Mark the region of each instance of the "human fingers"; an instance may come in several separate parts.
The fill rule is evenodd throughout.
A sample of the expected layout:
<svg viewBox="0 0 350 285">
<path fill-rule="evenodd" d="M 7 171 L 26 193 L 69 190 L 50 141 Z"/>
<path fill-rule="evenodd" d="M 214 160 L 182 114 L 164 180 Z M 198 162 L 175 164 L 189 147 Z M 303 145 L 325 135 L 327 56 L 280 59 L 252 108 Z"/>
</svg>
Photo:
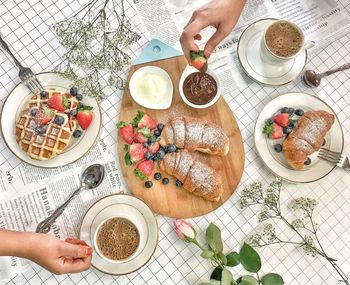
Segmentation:
<svg viewBox="0 0 350 285">
<path fill-rule="evenodd" d="M 66 238 L 66 239 L 65 241 L 72 244 L 77 244 L 88 246 L 86 242 L 83 240 L 70 238 Z"/>
<path fill-rule="evenodd" d="M 74 258 L 72 259 L 81 258 L 85 258 L 92 255 L 92 248 L 88 246 L 79 244 L 73 244 L 69 242 L 63 242 L 60 247 L 60 252 L 61 256 L 65 257 Z"/>
<path fill-rule="evenodd" d="M 216 46 L 230 33 L 219 27 L 206 44 L 204 49 L 204 53 L 207 58 L 209 58 L 212 53 L 216 47 Z"/>
<path fill-rule="evenodd" d="M 74 259 L 63 259 L 63 261 L 61 271 L 64 273 L 75 273 L 84 271 L 90 268 L 92 256 L 89 256 L 89 257 L 81 259 L 82 258 Z"/>
</svg>

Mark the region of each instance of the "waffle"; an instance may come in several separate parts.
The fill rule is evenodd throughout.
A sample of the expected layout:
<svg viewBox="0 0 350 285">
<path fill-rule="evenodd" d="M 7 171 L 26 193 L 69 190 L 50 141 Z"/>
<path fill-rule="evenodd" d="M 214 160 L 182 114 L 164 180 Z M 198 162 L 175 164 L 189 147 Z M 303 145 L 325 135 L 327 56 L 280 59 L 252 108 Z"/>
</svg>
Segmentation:
<svg viewBox="0 0 350 285">
<path fill-rule="evenodd" d="M 39 160 L 48 160 L 59 154 L 68 146 L 73 133 L 77 128 L 78 124 L 74 116 L 70 116 L 70 111 L 78 105 L 77 99 L 66 93 L 64 93 L 70 102 L 70 107 L 63 112 L 51 109 L 54 114 L 50 121 L 44 126 L 39 126 L 36 121 L 34 116 L 31 115 L 31 109 L 33 108 L 47 106 L 48 99 L 56 92 L 61 92 L 59 91 L 54 91 L 50 90 L 48 98 L 40 98 L 39 93 L 32 96 L 24 110 L 22 110 L 16 123 L 16 128 L 15 133 L 17 142 L 23 151 L 24 151 L 32 158 Z M 58 115 L 64 119 L 62 124 L 58 125 L 54 123 L 55 119 Z"/>
</svg>

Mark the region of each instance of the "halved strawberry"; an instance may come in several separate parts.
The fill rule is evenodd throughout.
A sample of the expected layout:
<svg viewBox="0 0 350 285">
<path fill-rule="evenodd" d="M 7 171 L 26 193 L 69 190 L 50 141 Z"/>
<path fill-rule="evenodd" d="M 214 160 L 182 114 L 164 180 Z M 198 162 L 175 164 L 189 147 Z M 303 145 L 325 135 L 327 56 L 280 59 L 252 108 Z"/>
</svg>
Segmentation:
<svg viewBox="0 0 350 285">
<path fill-rule="evenodd" d="M 273 116 L 273 118 L 274 122 L 278 124 L 279 126 L 283 127 L 287 127 L 289 124 L 290 118 L 288 113 L 280 113 Z"/>
<path fill-rule="evenodd" d="M 135 170 L 134 171 L 136 176 L 137 176 L 142 180 L 146 179 L 147 177 L 152 175 L 154 168 L 154 162 L 151 160 L 144 160 L 137 165 Z"/>
<path fill-rule="evenodd" d="M 190 52 L 191 60 L 191 65 L 197 69 L 202 72 L 206 72 L 207 68 L 207 59 L 205 55 L 203 50 L 198 50 L 200 51 L 192 51 Z"/>
<path fill-rule="evenodd" d="M 119 133 L 124 141 L 129 144 L 132 144 L 133 140 L 133 127 L 129 124 L 125 122 L 121 121 L 117 123 L 117 127 L 119 128 Z"/>
<path fill-rule="evenodd" d="M 148 138 L 152 135 L 150 129 L 148 128 L 142 128 L 144 129 L 137 130 L 134 135 L 134 141 L 139 143 L 143 143 L 148 141 Z"/>
<path fill-rule="evenodd" d="M 54 114 L 53 113 L 47 106 L 44 106 L 37 110 L 37 111 L 35 115 L 35 120 L 40 126 L 44 126 L 44 125 L 48 124 L 48 122 L 52 119 Z"/>
<path fill-rule="evenodd" d="M 156 122 L 153 118 L 146 114 L 140 111 L 138 111 L 136 116 L 133 120 L 132 126 L 133 125 L 134 127 L 143 128 L 148 128 L 151 130 L 156 128 L 157 127 L 157 123 Z"/>
<path fill-rule="evenodd" d="M 63 111 L 69 108 L 70 103 L 67 98 L 66 96 L 62 95 L 62 93 L 53 93 L 52 97 L 50 98 L 49 99 L 47 103 L 49 107 L 59 111 Z"/>
<path fill-rule="evenodd" d="M 152 152 L 154 154 L 159 150 L 160 146 L 159 142 L 157 141 L 153 143 L 148 147 L 148 150 Z"/>
<path fill-rule="evenodd" d="M 145 158 L 144 157 L 144 156 L 147 151 L 147 150 L 143 145 L 142 143 L 132 143 L 134 144 L 130 145 L 129 153 L 130 155 L 130 159 L 132 163 L 135 162 L 139 161 Z"/>
<path fill-rule="evenodd" d="M 89 126 L 91 123 L 93 118 L 93 114 L 91 110 L 94 108 L 87 105 L 82 105 L 82 106 L 78 108 L 76 118 L 80 126 L 83 130 L 86 130 Z"/>
<path fill-rule="evenodd" d="M 269 137 L 273 139 L 278 139 L 282 137 L 283 135 L 283 128 L 277 124 L 275 123 L 271 124 L 266 124 L 263 129 L 263 133 L 267 135 Z"/>
</svg>

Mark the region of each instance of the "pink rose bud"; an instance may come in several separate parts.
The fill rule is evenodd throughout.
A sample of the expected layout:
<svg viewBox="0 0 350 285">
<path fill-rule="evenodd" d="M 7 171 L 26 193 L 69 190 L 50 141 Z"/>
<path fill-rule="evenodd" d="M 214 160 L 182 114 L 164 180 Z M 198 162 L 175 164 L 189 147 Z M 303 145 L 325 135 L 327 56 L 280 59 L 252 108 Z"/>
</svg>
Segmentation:
<svg viewBox="0 0 350 285">
<path fill-rule="evenodd" d="M 189 223 L 184 220 L 180 219 L 176 219 L 174 222 L 174 225 L 175 231 L 179 238 L 183 240 L 187 240 L 187 238 L 191 239 L 195 239 L 196 235 L 196 232 L 190 223 Z"/>
</svg>

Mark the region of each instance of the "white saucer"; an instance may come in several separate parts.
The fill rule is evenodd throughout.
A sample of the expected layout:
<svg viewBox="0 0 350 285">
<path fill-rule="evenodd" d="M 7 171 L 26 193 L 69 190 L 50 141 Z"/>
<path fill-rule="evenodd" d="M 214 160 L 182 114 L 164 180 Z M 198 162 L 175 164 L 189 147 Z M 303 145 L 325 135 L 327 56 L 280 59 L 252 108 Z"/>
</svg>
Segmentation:
<svg viewBox="0 0 350 285">
<path fill-rule="evenodd" d="M 343 149 L 344 141 L 343 133 L 341 125 L 336 115 L 330 106 L 317 97 L 303 93 L 289 93 L 279 96 L 268 103 L 261 112 L 256 123 L 254 136 L 256 149 L 261 158 L 265 164 L 274 174 L 287 181 L 297 183 L 307 183 L 316 181 L 328 175 L 336 166 L 317 157 L 317 152 L 311 155 L 311 164 L 298 171 L 291 168 L 285 158 L 283 152 L 277 153 L 274 149 L 274 145 L 278 143 L 282 143 L 283 139 L 277 140 L 270 139 L 264 134 L 262 132 L 266 120 L 270 118 L 282 108 L 285 107 L 291 107 L 295 109 L 301 108 L 305 111 L 314 110 L 323 110 L 335 115 L 335 121 L 329 132 L 325 136 L 326 143 L 324 147 L 325 148 L 333 151 L 342 153 Z"/>
<path fill-rule="evenodd" d="M 268 18 L 266 19 L 262 19 L 255 22 L 248 26 L 243 32 L 240 37 L 237 48 L 237 52 L 239 60 L 246 74 L 252 79 L 260 83 L 276 86 L 286 84 L 297 78 L 302 71 L 306 63 L 307 57 L 307 51 L 301 53 L 294 59 L 286 63 L 272 63 L 272 62 L 261 58 L 260 52 L 262 39 L 265 29 L 278 19 Z"/>
<path fill-rule="evenodd" d="M 104 273 L 114 275 L 121 275 L 128 274 L 137 270 L 146 264 L 153 255 L 158 243 L 158 227 L 156 219 L 150 208 L 143 202 L 134 196 L 125 194 L 114 194 L 105 197 L 93 204 L 84 216 L 80 230 L 80 239 L 84 240 L 88 245 L 94 248 L 92 259 L 92 266 Z M 138 233 L 143 236 L 141 240 L 145 241 L 140 244 L 136 254 L 129 259 L 115 263 L 107 261 L 107 260 L 99 255 L 95 249 L 95 245 L 94 241 L 96 229 L 100 223 L 109 218 L 117 216 L 124 217 L 130 220 L 133 218 L 137 218 L 142 226 L 142 232 Z"/>
<path fill-rule="evenodd" d="M 29 156 L 21 149 L 16 141 L 15 134 L 15 126 L 17 118 L 28 101 L 33 95 L 25 85 L 20 83 L 13 89 L 6 99 L 2 108 L 1 119 L 0 125 L 3 137 L 5 142 L 8 147 L 16 157 L 25 162 L 34 166 L 46 168 L 51 168 L 63 166 L 73 162 L 77 160 L 87 153 L 94 145 L 98 137 L 101 126 L 101 113 L 98 102 L 93 98 L 84 95 L 83 102 L 86 104 L 93 107 L 92 111 L 94 117 L 92 123 L 79 139 L 72 138 L 71 143 L 63 152 L 50 160 L 42 161 L 33 159 Z M 37 74 L 37 78 L 46 89 L 53 88 L 58 90 L 67 92 L 73 84 L 69 80 L 64 78 L 57 73 L 48 72 Z"/>
</svg>

